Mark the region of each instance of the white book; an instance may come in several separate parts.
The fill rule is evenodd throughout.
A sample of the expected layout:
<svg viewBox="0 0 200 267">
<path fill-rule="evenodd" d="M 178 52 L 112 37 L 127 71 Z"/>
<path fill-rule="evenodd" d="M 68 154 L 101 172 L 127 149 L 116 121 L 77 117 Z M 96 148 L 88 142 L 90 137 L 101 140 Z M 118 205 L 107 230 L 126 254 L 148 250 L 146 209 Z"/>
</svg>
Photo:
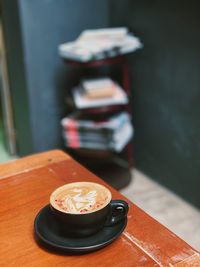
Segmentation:
<svg viewBox="0 0 200 267">
<path fill-rule="evenodd" d="M 92 30 L 87 30 L 83 31 L 79 38 L 77 38 L 74 42 L 70 42 L 59 45 L 58 49 L 60 56 L 66 58 L 84 62 L 101 59 L 127 53 L 132 52 L 142 47 L 140 40 L 136 37 L 128 33 L 127 28 L 120 27 L 122 28 L 112 28 Z"/>
<path fill-rule="evenodd" d="M 98 38 L 113 37 L 123 37 L 128 33 L 128 29 L 125 27 L 119 27 L 115 28 L 110 28 L 94 29 L 84 30 L 78 38 L 77 41 L 84 41 L 90 39 Z"/>
<path fill-rule="evenodd" d="M 72 91 L 73 97 L 76 107 L 80 109 L 89 108 L 101 107 L 105 106 L 114 105 L 124 105 L 128 103 L 128 98 L 126 94 L 122 88 L 118 85 L 116 83 L 116 93 L 111 97 L 107 97 L 94 99 L 90 99 L 84 96 L 82 88 L 78 87 L 74 88 Z"/>
<path fill-rule="evenodd" d="M 130 122 L 128 122 L 124 124 L 124 125 L 119 131 L 115 133 L 113 137 L 114 145 L 114 150 L 118 152 L 121 152 L 123 149 L 129 142 L 133 136 L 134 134 L 134 130 Z"/>
<path fill-rule="evenodd" d="M 86 62 L 90 60 L 91 58 L 91 53 L 90 49 L 84 47 L 79 45 L 77 45 L 73 42 L 68 42 L 70 43 L 66 43 L 59 45 L 58 50 L 59 48 L 59 53 L 61 57 L 69 59 L 74 59 L 74 60 Z"/>
<path fill-rule="evenodd" d="M 104 77 L 104 78 L 91 79 L 83 80 L 81 84 L 82 84 L 83 89 L 88 92 L 90 91 L 97 90 L 101 90 L 101 88 L 103 89 L 107 87 L 108 88 L 113 86 L 114 84 L 113 80 L 108 77 Z"/>
</svg>

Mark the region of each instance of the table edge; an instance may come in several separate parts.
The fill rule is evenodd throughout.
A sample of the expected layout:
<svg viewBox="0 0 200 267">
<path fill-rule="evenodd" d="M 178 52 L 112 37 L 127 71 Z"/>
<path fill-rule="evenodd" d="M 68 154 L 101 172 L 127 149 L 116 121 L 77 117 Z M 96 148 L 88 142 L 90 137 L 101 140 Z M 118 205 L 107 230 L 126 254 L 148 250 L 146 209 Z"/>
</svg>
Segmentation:
<svg viewBox="0 0 200 267">
<path fill-rule="evenodd" d="M 0 179 L 3 179 L 23 172 L 27 172 L 33 169 L 36 169 L 50 164 L 55 163 L 60 161 L 69 160 L 71 157 L 63 151 L 58 149 L 54 150 L 52 150 L 38 153 L 27 156 L 5 163 L 0 164 Z"/>
</svg>

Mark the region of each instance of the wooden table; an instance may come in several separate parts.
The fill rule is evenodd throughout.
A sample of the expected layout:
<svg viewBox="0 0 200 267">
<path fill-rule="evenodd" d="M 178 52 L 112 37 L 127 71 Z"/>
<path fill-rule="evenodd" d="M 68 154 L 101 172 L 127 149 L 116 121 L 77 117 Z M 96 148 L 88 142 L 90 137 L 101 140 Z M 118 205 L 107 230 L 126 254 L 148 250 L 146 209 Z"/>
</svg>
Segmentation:
<svg viewBox="0 0 200 267">
<path fill-rule="evenodd" d="M 96 252 L 79 256 L 72 256 L 60 255 L 48 252 L 38 245 L 34 238 L 33 223 L 35 217 L 39 210 L 48 203 L 50 194 L 55 188 L 68 182 L 81 181 L 93 181 L 104 184 L 104 182 L 79 164 L 62 151 L 55 150 L 20 159 L 10 163 L 1 165 L 0 170 L 0 194 L 1 198 L 0 213 L 0 266 L 13 267 L 34 266 L 41 267 L 46 266 L 73 267 L 114 266 L 118 267 L 161 266 L 173 266 L 177 267 L 192 266 L 200 266 L 200 254 L 179 238 L 120 194 L 115 190 L 108 186 L 112 192 L 114 199 L 124 199 L 129 202 L 130 208 L 127 227 L 121 236 L 110 245 Z"/>
</svg>

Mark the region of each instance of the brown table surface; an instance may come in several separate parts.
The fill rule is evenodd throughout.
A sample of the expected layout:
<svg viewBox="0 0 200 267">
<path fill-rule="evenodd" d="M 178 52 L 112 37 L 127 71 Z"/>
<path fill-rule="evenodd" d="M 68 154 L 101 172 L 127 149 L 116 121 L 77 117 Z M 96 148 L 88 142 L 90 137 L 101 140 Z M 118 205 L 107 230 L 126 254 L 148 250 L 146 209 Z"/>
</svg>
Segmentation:
<svg viewBox="0 0 200 267">
<path fill-rule="evenodd" d="M 189 266 L 200 266 L 200 254 L 178 237 L 112 188 L 106 185 L 111 191 L 113 195 L 113 199 L 124 199 L 130 203 L 130 210 L 128 216 L 128 224 L 123 234 L 108 246 L 98 251 L 88 254 L 77 256 L 60 255 L 51 253 L 39 246 L 34 237 L 34 232 L 33 225 L 34 219 L 40 209 L 48 203 L 50 194 L 55 188 L 69 182 L 80 181 L 92 181 L 105 184 L 102 180 L 97 177 L 79 164 L 62 151 L 55 150 L 23 158 L 10 163 L 0 165 L 0 195 L 1 199 L 0 212 L 0 266 L 21 266 L 35 266 L 39 267 L 46 266 L 72 267 L 89 266 L 115 266 L 119 267 L 159 266 L 174 266 L 178 267 Z"/>
</svg>

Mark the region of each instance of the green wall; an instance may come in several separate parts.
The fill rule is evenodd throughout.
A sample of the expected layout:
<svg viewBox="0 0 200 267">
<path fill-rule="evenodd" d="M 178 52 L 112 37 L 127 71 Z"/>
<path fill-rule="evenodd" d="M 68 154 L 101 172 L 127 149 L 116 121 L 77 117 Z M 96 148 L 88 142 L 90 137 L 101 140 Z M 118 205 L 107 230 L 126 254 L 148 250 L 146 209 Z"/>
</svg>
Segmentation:
<svg viewBox="0 0 200 267">
<path fill-rule="evenodd" d="M 134 143 L 135 151 L 135 163 L 136 167 L 171 189 L 187 200 L 200 207 L 200 87 L 200 1 L 195 0 L 189 1 L 184 0 L 162 1 L 149 1 L 145 0 L 123 1 L 112 1 L 111 21 L 113 26 L 127 25 L 135 34 L 139 36 L 144 44 L 144 49 L 134 54 L 130 58 L 130 69 L 132 80 L 133 112 L 135 131 L 136 131 Z"/>
<path fill-rule="evenodd" d="M 27 80 L 25 63 L 25 59 L 23 49 L 23 38 L 21 30 L 21 25 L 20 16 L 19 5 L 18 1 L 8 0 L 3 0 L 0 2 L 1 8 L 1 13 L 3 28 L 3 32 L 5 41 L 6 53 L 8 69 L 9 82 L 11 91 L 12 101 L 13 114 L 15 127 L 15 131 L 17 142 L 18 153 L 22 155 L 28 154 L 33 151 L 32 133 L 31 129 L 30 114 L 30 106 L 28 93 L 27 86 Z"/>
<path fill-rule="evenodd" d="M 68 0 L 50 1 L 42 0 L 1 0 L 2 13 L 2 17 L 7 53 L 9 75 L 11 86 L 18 153 L 20 156 L 36 152 L 63 147 L 62 132 L 60 121 L 66 112 L 66 105 L 65 100 L 66 92 L 78 81 L 79 75 L 66 65 L 58 55 L 58 45 L 65 42 L 74 40 L 85 28 L 99 28 L 108 26 L 109 12 L 108 0 L 78 0 L 74 1 Z"/>
</svg>

